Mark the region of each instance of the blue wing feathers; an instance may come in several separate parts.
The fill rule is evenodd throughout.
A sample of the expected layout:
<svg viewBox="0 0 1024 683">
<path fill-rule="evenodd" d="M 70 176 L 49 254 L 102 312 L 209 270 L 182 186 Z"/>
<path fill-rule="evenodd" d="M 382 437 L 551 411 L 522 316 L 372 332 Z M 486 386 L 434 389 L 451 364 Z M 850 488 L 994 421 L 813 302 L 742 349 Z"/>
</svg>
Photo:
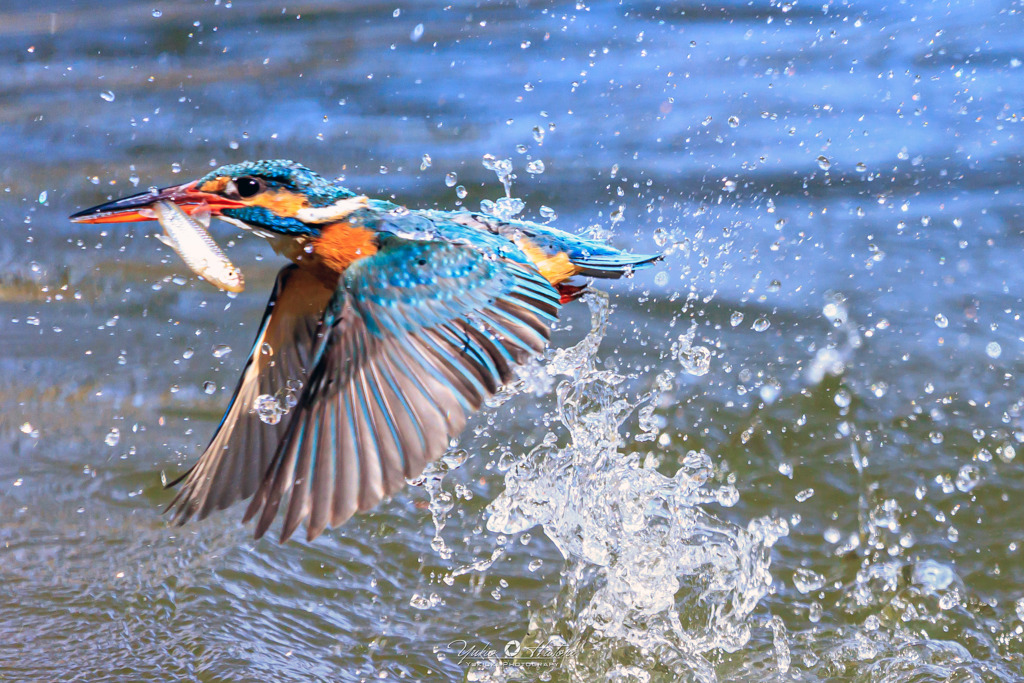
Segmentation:
<svg viewBox="0 0 1024 683">
<path fill-rule="evenodd" d="M 472 248 L 457 244 L 412 242 L 392 236 L 383 240 L 379 253 L 350 266 L 322 321 L 322 336 L 315 354 L 316 362 L 271 467 L 250 506 L 250 516 L 260 512 L 256 535 L 264 534 L 285 497 L 290 495 L 281 536 L 286 539 L 305 520 L 308 538 L 316 537 L 327 525 L 337 526 L 358 510 L 368 509 L 401 486 L 405 477 L 417 476 L 426 462 L 441 456 L 450 438 L 461 431 L 469 415 L 480 407 L 484 399 L 511 379 L 512 368 L 543 348 L 559 307 L 558 292 L 535 272 L 514 262 L 497 261 Z M 328 439 L 309 422 L 321 423 L 334 437 Z"/>
<path fill-rule="evenodd" d="M 256 537 L 264 534 L 283 506 L 282 540 L 304 524 L 310 539 L 400 489 L 406 478 L 418 476 L 426 463 L 439 457 L 484 400 L 512 378 L 513 368 L 544 348 L 560 306 L 558 292 L 525 261 L 497 259 L 465 244 L 412 241 L 385 235 L 376 254 L 349 266 L 330 300 L 316 303 L 321 312 L 317 325 L 299 315 L 301 348 L 281 355 L 287 377 L 295 366 L 309 369 L 296 375 L 305 380 L 297 403 L 279 428 L 261 424 L 256 431 L 237 434 L 227 450 L 205 454 L 178 496 L 185 516 L 239 499 L 240 489 L 256 490 L 244 518 L 257 517 Z M 276 449 L 259 471 L 236 476 L 247 456 L 238 445 L 261 444 L 262 429 L 275 434 Z M 257 342 L 283 311 L 279 304 L 270 306 Z M 247 395 L 228 412 L 250 407 L 253 399 Z M 294 271 L 285 270 L 278 285 L 284 286 Z M 250 360 L 259 358 L 261 343 L 256 343 Z"/>
</svg>

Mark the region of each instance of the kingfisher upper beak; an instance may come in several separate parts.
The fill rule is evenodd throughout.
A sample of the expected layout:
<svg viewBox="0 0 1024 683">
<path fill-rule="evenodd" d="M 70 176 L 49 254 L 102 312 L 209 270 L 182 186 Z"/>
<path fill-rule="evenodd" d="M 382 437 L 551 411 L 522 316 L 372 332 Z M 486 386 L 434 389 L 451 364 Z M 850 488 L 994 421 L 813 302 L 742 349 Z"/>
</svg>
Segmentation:
<svg viewBox="0 0 1024 683">
<path fill-rule="evenodd" d="M 170 201 L 176 204 L 189 214 L 205 209 L 216 215 L 221 209 L 244 207 L 245 203 L 229 199 L 219 195 L 197 190 L 198 180 L 181 185 L 144 192 L 96 206 L 76 213 L 70 216 L 71 221 L 81 223 L 116 223 L 155 220 L 156 216 L 149 208 L 158 201 Z"/>
</svg>

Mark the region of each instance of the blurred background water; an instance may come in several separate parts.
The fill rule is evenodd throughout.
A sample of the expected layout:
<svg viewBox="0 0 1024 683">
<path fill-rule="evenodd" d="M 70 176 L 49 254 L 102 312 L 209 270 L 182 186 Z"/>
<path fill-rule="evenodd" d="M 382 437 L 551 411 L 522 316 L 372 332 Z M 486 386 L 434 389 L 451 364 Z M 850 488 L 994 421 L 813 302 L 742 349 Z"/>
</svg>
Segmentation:
<svg viewBox="0 0 1024 683">
<path fill-rule="evenodd" d="M 1021 124 L 1024 113 L 1024 20 L 1017 2 L 586 2 L 401 3 L 258 0 L 155 2 L 57 0 L 36 5 L 0 1 L 0 616 L 0 679 L 11 680 L 734 680 L 987 681 L 1020 679 L 1024 671 L 1024 564 L 1018 496 L 1024 496 L 1021 366 Z M 153 235 L 155 225 L 81 226 L 65 220 L 74 210 L 151 186 L 185 182 L 224 162 L 291 157 L 360 191 L 417 207 L 478 207 L 505 194 L 482 156 L 512 159 L 526 215 L 640 250 L 665 249 L 666 262 L 614 286 L 601 348 L 532 372 L 524 392 L 478 418 L 441 472 L 313 544 L 253 542 L 237 508 L 181 529 L 165 526 L 160 472 L 180 472 L 207 442 L 236 380 L 279 262 L 260 240 L 221 223 L 213 233 L 247 274 L 248 291 L 234 299 L 197 280 Z M 556 335 L 557 346 L 576 345 L 591 327 L 581 303 Z M 523 649 L 546 645 L 531 662 Z"/>
</svg>

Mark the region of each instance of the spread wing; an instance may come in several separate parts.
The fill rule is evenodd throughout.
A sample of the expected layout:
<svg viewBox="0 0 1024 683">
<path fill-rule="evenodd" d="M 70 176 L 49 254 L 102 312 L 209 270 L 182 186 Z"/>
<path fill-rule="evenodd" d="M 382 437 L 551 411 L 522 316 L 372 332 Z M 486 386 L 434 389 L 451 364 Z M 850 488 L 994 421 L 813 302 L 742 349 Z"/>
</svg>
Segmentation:
<svg viewBox="0 0 1024 683">
<path fill-rule="evenodd" d="M 392 236 L 382 239 L 380 251 L 349 266 L 323 316 L 312 370 L 269 468 L 247 511 L 246 521 L 260 513 L 255 536 L 262 537 L 282 505 L 286 505 L 282 542 L 304 521 L 310 540 L 399 490 L 407 478 L 417 476 L 427 463 L 440 457 L 483 400 L 511 378 L 513 367 L 543 349 L 559 307 L 559 293 L 530 266 L 494 258 L 466 245 L 408 240 Z"/>
<path fill-rule="evenodd" d="M 288 426 L 286 419 L 274 425 L 263 422 L 253 407 L 261 395 L 272 395 L 296 380 L 304 385 L 311 369 L 317 329 L 334 291 L 307 272 L 291 264 L 280 271 L 240 380 L 229 405 L 210 443 L 195 465 L 170 486 L 182 482 L 182 487 L 168 509 L 174 508 L 173 520 L 180 525 L 194 515 L 203 518 L 215 509 L 222 509 L 253 494 L 257 489 Z"/>
</svg>

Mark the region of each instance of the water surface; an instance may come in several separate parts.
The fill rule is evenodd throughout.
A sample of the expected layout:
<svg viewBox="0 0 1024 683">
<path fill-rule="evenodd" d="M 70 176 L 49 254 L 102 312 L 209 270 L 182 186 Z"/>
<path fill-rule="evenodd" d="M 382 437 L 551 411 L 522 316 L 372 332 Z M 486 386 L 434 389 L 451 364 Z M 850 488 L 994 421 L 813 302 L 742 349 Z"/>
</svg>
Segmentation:
<svg viewBox="0 0 1024 683">
<path fill-rule="evenodd" d="M 63 2 L 0 9 L 0 371 L 0 677 L 16 680 L 535 680 L 1017 680 L 1023 672 L 1024 565 L 1021 552 L 1022 445 L 1020 137 L 1024 22 L 1016 3 L 540 3 L 212 2 Z M 143 187 L 184 182 L 221 163 L 264 157 L 294 158 L 361 191 L 419 207 L 478 206 L 505 193 L 482 156 L 512 159 L 527 216 L 607 237 L 619 246 L 668 252 L 664 264 L 608 288 L 613 305 L 599 350 L 528 372 L 528 390 L 480 416 L 459 445 L 467 462 L 311 543 L 253 542 L 237 508 L 182 529 L 166 527 L 160 474 L 181 471 L 207 442 L 235 381 L 280 262 L 260 240 L 220 224 L 215 235 L 246 273 L 247 292 L 233 299 L 196 280 L 146 225 L 70 225 L 67 214 Z M 556 346 L 572 347 L 591 329 L 588 308 L 579 303 L 556 335 Z M 556 663 L 503 656 L 510 641 L 568 651 Z"/>
</svg>

